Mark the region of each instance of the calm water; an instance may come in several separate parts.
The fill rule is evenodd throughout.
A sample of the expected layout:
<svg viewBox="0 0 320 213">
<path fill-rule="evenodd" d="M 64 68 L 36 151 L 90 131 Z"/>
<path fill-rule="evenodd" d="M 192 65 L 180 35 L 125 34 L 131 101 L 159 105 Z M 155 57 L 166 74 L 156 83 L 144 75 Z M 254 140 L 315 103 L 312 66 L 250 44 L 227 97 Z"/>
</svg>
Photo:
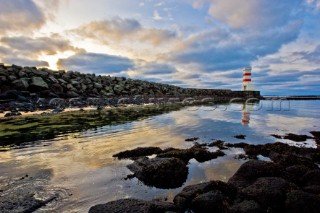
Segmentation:
<svg viewBox="0 0 320 213">
<path fill-rule="evenodd" d="M 107 126 L 94 130 L 65 135 L 50 141 L 44 141 L 33 147 L 0 153 L 0 179 L 19 176 L 33 172 L 45 170 L 49 177 L 47 182 L 42 183 L 48 190 L 57 191 L 61 196 L 59 201 L 51 204 L 37 212 L 55 211 L 80 212 L 87 212 L 91 206 L 122 198 L 134 197 L 143 199 L 166 198 L 172 200 L 174 196 L 182 188 L 166 190 L 145 186 L 136 179 L 128 180 L 123 180 L 130 172 L 125 166 L 133 161 L 127 160 L 117 160 L 111 157 L 115 153 L 129 149 L 133 149 L 140 146 L 157 146 L 163 148 L 171 147 L 180 148 L 190 148 L 193 144 L 184 140 L 190 137 L 200 137 L 199 143 L 207 143 L 215 139 L 220 139 L 231 143 L 244 142 L 255 144 L 271 143 L 277 140 L 269 135 L 276 134 L 282 135 L 286 133 L 307 134 L 313 130 L 320 130 L 320 101 L 285 101 L 280 108 L 280 102 L 263 101 L 256 105 L 247 106 L 242 110 L 243 104 L 220 105 L 215 108 L 211 107 L 192 107 L 138 121 L 116 126 Z M 227 181 L 244 161 L 234 159 L 236 155 L 244 152 L 240 149 L 231 149 L 225 151 L 227 155 L 217 159 L 203 163 L 197 163 L 194 159 L 189 162 L 189 176 L 184 186 L 210 180 L 220 180 Z M 247 135 L 247 140 L 239 140 L 232 137 L 239 134 Z M 310 140 L 306 142 L 308 146 L 315 146 L 314 141 Z"/>
</svg>

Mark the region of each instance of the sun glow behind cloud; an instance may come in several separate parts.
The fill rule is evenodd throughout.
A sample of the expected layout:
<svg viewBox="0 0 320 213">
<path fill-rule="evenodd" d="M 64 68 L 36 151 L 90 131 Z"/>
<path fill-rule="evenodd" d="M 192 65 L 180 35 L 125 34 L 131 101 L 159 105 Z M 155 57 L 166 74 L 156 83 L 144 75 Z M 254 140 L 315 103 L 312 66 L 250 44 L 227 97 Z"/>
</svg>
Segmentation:
<svg viewBox="0 0 320 213">
<path fill-rule="evenodd" d="M 21 65 L 46 66 L 52 69 L 79 69 L 85 72 L 108 73 L 149 80 L 189 87 L 240 89 L 242 66 L 253 65 L 253 79 L 263 94 L 288 94 L 298 92 L 302 94 L 320 94 L 320 87 L 313 82 L 319 80 L 320 39 L 316 36 L 320 33 L 320 27 L 315 23 L 320 19 L 319 0 L 284 0 L 280 2 L 275 0 L 189 0 L 185 1 L 137 0 L 120 0 L 115 2 L 110 0 L 85 0 L 80 3 L 76 0 L 27 0 L 23 1 L 9 0 L 0 0 L 0 61 L 7 63 L 16 63 Z M 120 70 L 113 66 L 125 69 Z"/>
</svg>

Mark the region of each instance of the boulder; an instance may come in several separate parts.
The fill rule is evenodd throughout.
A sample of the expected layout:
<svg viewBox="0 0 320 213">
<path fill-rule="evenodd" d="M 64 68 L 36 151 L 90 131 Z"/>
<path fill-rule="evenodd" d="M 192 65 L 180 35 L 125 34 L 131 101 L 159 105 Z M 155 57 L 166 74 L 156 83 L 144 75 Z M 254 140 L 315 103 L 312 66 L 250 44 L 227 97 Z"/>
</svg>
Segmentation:
<svg viewBox="0 0 320 213">
<path fill-rule="evenodd" d="M 89 213 L 143 213 L 155 213 L 160 212 L 158 213 L 171 212 L 176 212 L 176 208 L 175 207 L 172 203 L 156 201 L 146 201 L 134 199 L 120 199 L 122 200 L 113 201 L 105 204 L 101 204 L 94 206 L 89 209 Z"/>
<path fill-rule="evenodd" d="M 233 176 L 229 179 L 228 183 L 233 185 L 239 188 L 243 188 L 248 186 L 250 185 L 256 180 L 261 177 L 280 177 L 282 174 L 281 170 L 279 166 L 271 162 L 260 161 L 256 160 L 251 160 L 241 165 L 241 166 Z"/>
<path fill-rule="evenodd" d="M 215 190 L 216 191 L 212 191 L 196 196 L 192 201 L 191 206 L 191 210 L 196 213 L 213 213 L 211 212 L 220 213 L 228 213 L 229 211 L 229 207 L 228 198 L 225 196 L 219 191 Z"/>
<path fill-rule="evenodd" d="M 147 185 L 165 189 L 170 188 L 176 188 L 181 187 L 186 180 L 188 175 L 188 169 L 186 163 L 179 159 L 175 158 L 155 158 L 149 159 L 146 157 L 137 160 L 133 163 L 127 166 L 134 174 L 134 176 Z"/>
<path fill-rule="evenodd" d="M 282 178 L 276 177 L 263 177 L 257 179 L 253 184 L 243 189 L 241 192 L 245 198 L 254 200 L 258 202 L 261 206 L 267 209 L 270 208 L 277 212 L 281 211 L 285 208 L 284 204 L 286 197 L 286 193 L 292 190 L 297 189 L 297 186 L 293 184 L 288 182 Z"/>
<path fill-rule="evenodd" d="M 252 200 L 245 200 L 239 203 L 234 204 L 230 209 L 230 213 L 266 213 L 267 211 L 262 208 L 261 207 L 256 201 Z"/>
<path fill-rule="evenodd" d="M 191 208 L 191 204 L 194 198 L 195 198 L 200 195 L 208 193 L 208 192 L 217 191 L 221 192 L 224 196 L 230 200 L 236 199 L 235 198 L 237 193 L 237 189 L 231 185 L 228 184 L 220 181 L 209 181 L 211 182 L 202 183 L 185 187 L 182 191 L 175 196 L 173 201 L 180 211 L 183 211 L 189 208 Z"/>
<path fill-rule="evenodd" d="M 32 91 L 36 91 L 46 89 L 48 89 L 48 84 L 40 77 L 32 77 L 31 80 L 30 88 Z"/>
<path fill-rule="evenodd" d="M 16 80 L 11 83 L 13 84 L 15 89 L 23 90 L 27 90 L 29 86 L 28 81 L 27 81 L 23 79 L 18 79 L 20 80 Z"/>
<path fill-rule="evenodd" d="M 286 212 L 295 213 L 318 213 L 320 208 L 320 197 L 317 195 L 312 194 L 308 193 L 298 190 L 294 190 L 287 193 L 285 204 L 285 208 Z"/>
</svg>

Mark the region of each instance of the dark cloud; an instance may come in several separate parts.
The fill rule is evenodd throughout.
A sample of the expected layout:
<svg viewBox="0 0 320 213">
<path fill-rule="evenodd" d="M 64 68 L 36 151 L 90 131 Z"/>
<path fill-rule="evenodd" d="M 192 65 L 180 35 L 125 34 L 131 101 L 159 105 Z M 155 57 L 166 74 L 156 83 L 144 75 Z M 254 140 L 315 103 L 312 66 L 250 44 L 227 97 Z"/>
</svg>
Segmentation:
<svg viewBox="0 0 320 213">
<path fill-rule="evenodd" d="M 65 69 L 78 71 L 88 73 L 106 74 L 117 73 L 128 70 L 133 68 L 134 64 L 130 59 L 123 57 L 110 55 L 106 54 L 88 53 L 78 53 L 66 59 L 59 59 L 58 64 L 59 67 Z"/>
<path fill-rule="evenodd" d="M 40 28 L 45 22 L 45 17 L 42 12 L 32 0 L 0 0 L 0 30 L 1 28 L 0 34 L 4 34 L 8 32 L 31 32 L 35 29 Z"/>
</svg>

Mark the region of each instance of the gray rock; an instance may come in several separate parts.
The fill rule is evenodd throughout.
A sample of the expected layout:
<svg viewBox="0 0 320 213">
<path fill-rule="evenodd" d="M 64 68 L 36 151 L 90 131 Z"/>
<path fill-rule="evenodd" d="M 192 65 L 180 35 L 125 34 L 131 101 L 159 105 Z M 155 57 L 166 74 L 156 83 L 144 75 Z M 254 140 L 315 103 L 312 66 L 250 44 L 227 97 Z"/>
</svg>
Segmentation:
<svg viewBox="0 0 320 213">
<path fill-rule="evenodd" d="M 47 83 L 40 77 L 32 77 L 31 80 L 30 88 L 31 86 L 34 90 L 43 89 L 47 89 L 49 88 Z"/>
<path fill-rule="evenodd" d="M 94 87 L 98 89 L 102 89 L 104 87 L 99 83 L 94 83 Z"/>
<path fill-rule="evenodd" d="M 16 89 L 19 89 L 24 90 L 28 89 L 29 85 L 27 81 L 23 79 L 18 79 L 20 80 L 16 80 L 12 82 L 12 83 Z"/>
<path fill-rule="evenodd" d="M 53 83 L 58 84 L 59 82 L 54 76 L 50 75 L 48 79 Z"/>
</svg>

